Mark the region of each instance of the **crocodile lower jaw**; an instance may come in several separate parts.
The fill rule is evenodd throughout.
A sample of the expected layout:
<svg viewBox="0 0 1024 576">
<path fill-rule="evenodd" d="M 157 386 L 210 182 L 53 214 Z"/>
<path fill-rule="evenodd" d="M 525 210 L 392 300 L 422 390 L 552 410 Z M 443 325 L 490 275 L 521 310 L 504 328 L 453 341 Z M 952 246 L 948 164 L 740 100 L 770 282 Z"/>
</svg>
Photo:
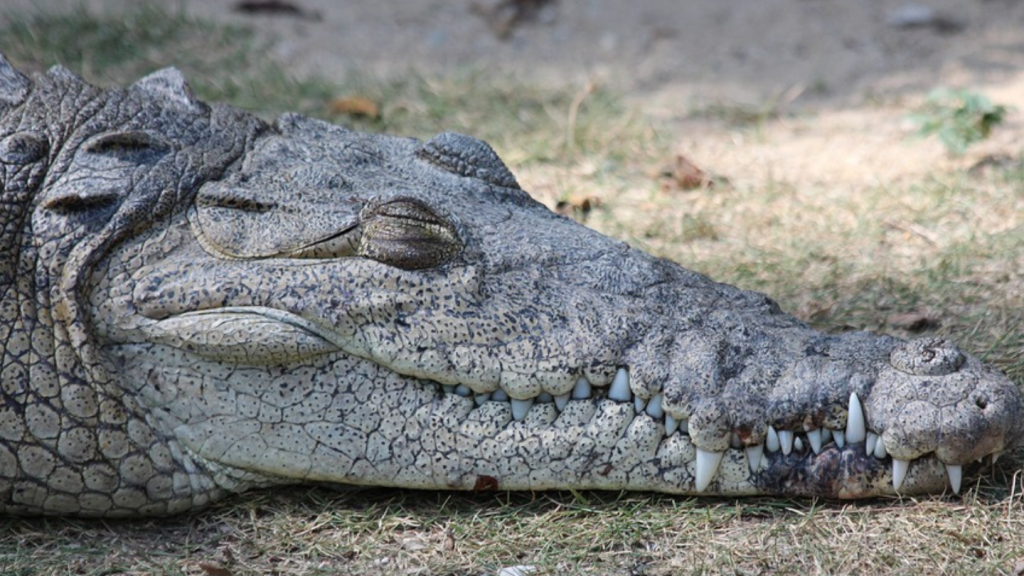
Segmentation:
<svg viewBox="0 0 1024 576">
<path fill-rule="evenodd" d="M 881 494 L 899 494 L 912 469 L 918 478 L 912 492 L 949 490 L 958 495 L 962 487 L 963 465 L 942 463 L 934 454 L 926 454 L 912 460 L 901 460 L 890 456 L 881 435 L 867 427 L 860 400 L 854 392 L 850 398 L 848 414 L 852 415 L 842 429 L 819 428 L 799 431 L 769 429 L 763 444 L 743 447 L 736 436 L 731 439 L 732 448 L 721 451 L 708 451 L 695 446 L 693 493 L 705 493 L 718 475 L 723 459 L 745 459 L 754 483 L 777 487 L 779 492 L 800 493 L 797 480 L 822 488 L 807 487 L 807 495 L 834 494 L 841 498 L 855 498 Z M 573 401 L 610 401 L 632 405 L 637 418 L 651 418 L 661 426 L 664 440 L 676 436 L 689 440 L 687 419 L 676 419 L 661 408 L 661 394 L 648 399 L 641 398 L 630 391 L 628 369 L 619 369 L 610 387 L 597 387 L 581 376 L 571 392 L 556 396 L 546 393 L 524 400 L 511 399 L 502 389 L 489 393 L 477 393 L 465 385 L 436 385 L 442 393 L 466 398 L 479 407 L 489 402 L 507 403 L 512 422 L 523 421 L 535 405 L 553 405 L 560 414 Z M 847 482 L 857 471 L 877 476 L 881 467 L 887 467 L 888 486 L 867 485 L 862 482 Z M 810 471 L 818 478 L 810 479 L 797 471 Z M 943 477 L 949 481 L 939 485 L 934 478 Z M 834 486 L 839 488 L 833 491 L 823 486 Z M 992 455 L 992 463 L 999 457 L 997 453 Z"/>
</svg>

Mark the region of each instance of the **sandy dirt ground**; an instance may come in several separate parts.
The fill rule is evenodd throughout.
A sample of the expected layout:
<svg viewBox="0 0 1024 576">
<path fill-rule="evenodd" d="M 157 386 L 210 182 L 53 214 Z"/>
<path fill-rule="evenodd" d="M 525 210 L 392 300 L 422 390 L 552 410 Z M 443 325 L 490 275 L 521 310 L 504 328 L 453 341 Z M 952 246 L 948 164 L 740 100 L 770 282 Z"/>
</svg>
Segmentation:
<svg viewBox="0 0 1024 576">
<path fill-rule="evenodd" d="M 251 25 L 272 39 L 274 53 L 297 73 L 340 77 L 352 69 L 384 77 L 416 71 L 429 74 L 473 67 L 538 83 L 578 85 L 593 81 L 620 90 L 654 116 L 672 119 L 678 131 L 680 150 L 706 167 L 735 181 L 767 179 L 860 186 L 911 178 L 969 163 L 990 154 L 1017 154 L 1022 131 L 1020 111 L 1024 109 L 1024 3 L 1008 0 L 933 0 L 919 4 L 886 0 L 737 0 L 733 1 L 517 0 L 376 0 L 372 1 L 288 0 L 300 13 L 240 12 L 237 0 L 184 0 L 183 7 L 199 16 Z M 937 86 L 969 87 L 1017 110 L 994 136 L 962 158 L 949 158 L 938 143 L 908 142 L 907 110 Z M 764 124 L 755 137 L 691 112 L 713 105 L 782 112 L 782 119 Z M 78 4 L 67 0 L 3 0 L 11 11 L 68 8 Z M 125 0 L 86 0 L 89 6 L 105 9 L 126 5 Z"/>
<path fill-rule="evenodd" d="M 238 0 L 182 0 L 185 9 L 200 16 L 252 26 L 271 39 L 274 53 L 296 73 L 340 77 L 350 70 L 386 77 L 416 71 L 429 74 L 468 68 L 517 77 L 520 81 L 579 86 L 591 81 L 625 92 L 630 100 L 655 117 L 668 119 L 677 132 L 679 150 L 711 171 L 736 182 L 769 180 L 857 187 L 921 178 L 932 172 L 970 165 L 989 155 L 1018 155 L 1024 128 L 1024 3 L 1011 0 L 931 0 L 915 3 L 886 0 L 645 0 L 375 0 L 371 1 L 281 0 L 297 12 L 240 12 Z M 963 157 L 949 157 L 939 143 L 912 140 L 906 113 L 938 85 L 970 88 L 1015 109 L 992 137 Z M 773 119 L 753 133 L 694 112 L 711 106 L 771 111 Z M 71 8 L 80 0 L 3 0 L 7 13 Z M 84 0 L 87 6 L 109 10 L 127 5 L 128 0 Z"/>
</svg>

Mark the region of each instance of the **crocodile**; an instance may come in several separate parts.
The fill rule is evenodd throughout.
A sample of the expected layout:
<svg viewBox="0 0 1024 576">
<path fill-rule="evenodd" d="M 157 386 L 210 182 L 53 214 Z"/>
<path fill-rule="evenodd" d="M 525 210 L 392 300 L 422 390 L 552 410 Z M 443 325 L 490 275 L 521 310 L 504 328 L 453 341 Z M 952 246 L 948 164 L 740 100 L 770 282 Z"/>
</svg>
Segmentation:
<svg viewBox="0 0 1024 576">
<path fill-rule="evenodd" d="M 228 106 L 201 102 L 177 69 L 160 70 L 125 88 L 96 88 L 60 66 L 29 78 L 0 56 L 0 513 L 123 517 L 179 514 L 247 489 L 302 483 L 452 490 L 604 489 L 729 496 L 766 494 L 844 499 L 961 491 L 965 466 L 1015 447 L 1024 435 L 1024 397 L 1006 376 L 943 338 L 902 339 L 864 332 L 820 333 L 783 311 L 766 295 L 725 285 L 594 231 L 534 201 L 488 144 L 468 136 L 446 132 L 425 141 L 359 132 L 289 112 L 270 123 Z"/>
</svg>

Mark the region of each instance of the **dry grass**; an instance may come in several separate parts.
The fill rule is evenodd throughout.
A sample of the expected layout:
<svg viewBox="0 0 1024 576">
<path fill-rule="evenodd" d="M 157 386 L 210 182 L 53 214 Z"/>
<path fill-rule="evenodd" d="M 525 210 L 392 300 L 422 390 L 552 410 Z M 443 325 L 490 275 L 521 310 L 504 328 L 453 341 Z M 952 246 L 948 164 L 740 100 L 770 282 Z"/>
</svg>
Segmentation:
<svg viewBox="0 0 1024 576">
<path fill-rule="evenodd" d="M 76 29 L 79 44 L 118 36 L 127 21 L 78 13 L 36 21 L 20 21 L 0 32 L 1 48 L 22 66 L 37 67 L 76 54 L 68 64 L 116 84 L 171 61 L 185 68 L 205 97 L 229 99 L 243 106 L 259 101 L 262 113 L 290 107 L 324 116 L 329 98 L 354 91 L 382 104 L 382 119 L 357 121 L 358 127 L 421 135 L 450 127 L 490 138 L 527 187 L 548 204 L 588 195 L 600 202 L 586 217 L 588 224 L 725 281 L 770 293 L 785 307 L 824 329 L 872 329 L 908 335 L 890 322 L 893 313 L 922 312 L 940 321 L 936 333 L 949 335 L 1024 383 L 1024 169 L 1018 157 L 1004 166 L 975 171 L 937 162 L 938 168 L 870 179 L 827 180 L 809 167 L 787 172 L 784 158 L 767 163 L 746 162 L 741 154 L 783 149 L 788 119 L 765 117 L 753 127 L 697 116 L 676 124 L 650 119 L 595 86 L 562 90 L 500 84 L 479 75 L 411 79 L 399 85 L 354 79 L 342 89 L 318 80 L 297 81 L 262 62 L 251 43 L 241 55 L 218 44 L 222 28 L 150 12 L 142 25 L 171 27 L 142 39 L 144 61 L 109 61 L 105 45 L 56 46 L 43 30 Z M 496 574 L 503 566 L 536 566 L 536 574 L 1019 574 L 1024 568 L 1024 493 L 1018 454 L 969 477 L 963 497 L 848 504 L 770 499 L 700 500 L 643 494 L 575 493 L 477 495 L 381 490 L 338 492 L 325 489 L 276 489 L 233 498 L 209 510 L 172 520 L 107 522 L 54 519 L 0 519 L 0 575 L 187 574 L 214 576 L 257 574 Z M 714 167 L 733 182 L 695 191 L 665 190 L 654 173 L 670 159 L 676 134 L 692 134 L 694 126 L 708 131 L 706 140 L 683 141 L 685 147 L 717 159 Z M 699 145 L 717 134 L 746 143 L 719 157 Z M 883 130 L 906 109 L 895 106 L 875 117 L 874 131 Z M 203 54 L 222 54 L 222 61 L 189 61 L 183 45 Z M 805 122 L 828 124 L 824 114 Z"/>
<path fill-rule="evenodd" d="M 643 494 L 569 493 L 477 495 L 379 490 L 340 493 L 313 489 L 277 490 L 254 493 L 192 516 L 170 520 L 103 523 L 49 519 L 0 521 L 0 572 L 10 575 L 59 574 L 185 574 L 205 576 L 263 574 L 496 574 L 503 566 L 535 566 L 538 574 L 1016 574 L 1016 563 L 1024 558 L 1024 505 L 1020 480 L 1004 477 L 1001 469 L 956 500 L 888 501 L 848 504 L 758 499 L 734 500 L 695 500 Z"/>
</svg>

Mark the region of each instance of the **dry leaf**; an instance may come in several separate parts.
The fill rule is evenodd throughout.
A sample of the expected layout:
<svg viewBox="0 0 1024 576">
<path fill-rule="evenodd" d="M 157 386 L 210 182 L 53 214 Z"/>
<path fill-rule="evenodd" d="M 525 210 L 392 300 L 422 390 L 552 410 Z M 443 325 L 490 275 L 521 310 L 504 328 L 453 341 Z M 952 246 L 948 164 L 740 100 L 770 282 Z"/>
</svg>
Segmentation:
<svg viewBox="0 0 1024 576">
<path fill-rule="evenodd" d="M 661 171 L 661 176 L 667 179 L 678 188 L 684 190 L 690 190 L 702 188 L 710 188 L 714 183 L 714 177 L 683 154 L 677 154 L 674 164 L 666 168 Z"/>
<path fill-rule="evenodd" d="M 923 311 L 912 311 L 901 313 L 893 314 L 887 317 L 886 323 L 892 327 L 906 330 L 910 332 L 918 332 L 939 327 L 940 323 L 939 319 L 928 313 Z"/>
<path fill-rule="evenodd" d="M 209 576 L 231 576 L 234 574 L 230 569 L 226 568 L 219 563 L 214 561 L 199 561 L 198 566 L 203 572 Z"/>
<path fill-rule="evenodd" d="M 562 200 L 557 203 L 555 208 L 555 212 L 571 218 L 576 218 L 585 219 L 591 210 L 601 204 L 600 198 L 594 196 L 576 195 L 571 195 L 566 200 Z"/>
<path fill-rule="evenodd" d="M 374 101 L 368 98 L 360 96 L 349 96 L 336 98 L 330 102 L 329 109 L 331 113 L 342 115 L 357 116 L 362 116 L 374 119 L 379 118 L 379 107 Z"/>
<path fill-rule="evenodd" d="M 834 307 L 834 303 L 825 303 L 817 301 L 810 301 L 802 303 L 798 306 L 796 316 L 808 322 L 820 322 L 825 320 L 832 314 Z"/>
<path fill-rule="evenodd" d="M 444 550 L 449 551 L 453 551 L 456 546 L 456 541 L 455 537 L 454 532 L 450 526 L 446 526 L 444 533 L 444 539 L 443 546 Z"/>
</svg>

